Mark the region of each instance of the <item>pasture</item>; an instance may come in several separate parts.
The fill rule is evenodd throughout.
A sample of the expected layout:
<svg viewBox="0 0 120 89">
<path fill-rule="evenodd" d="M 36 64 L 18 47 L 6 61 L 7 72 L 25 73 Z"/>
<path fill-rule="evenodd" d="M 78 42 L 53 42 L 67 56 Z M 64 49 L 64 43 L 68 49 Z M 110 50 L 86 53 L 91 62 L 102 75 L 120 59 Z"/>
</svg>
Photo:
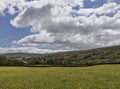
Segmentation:
<svg viewBox="0 0 120 89">
<path fill-rule="evenodd" d="M 117 65 L 102 65 L 86 67 L 0 67 L 0 89 L 120 89 L 120 66 L 119 64 Z"/>
</svg>

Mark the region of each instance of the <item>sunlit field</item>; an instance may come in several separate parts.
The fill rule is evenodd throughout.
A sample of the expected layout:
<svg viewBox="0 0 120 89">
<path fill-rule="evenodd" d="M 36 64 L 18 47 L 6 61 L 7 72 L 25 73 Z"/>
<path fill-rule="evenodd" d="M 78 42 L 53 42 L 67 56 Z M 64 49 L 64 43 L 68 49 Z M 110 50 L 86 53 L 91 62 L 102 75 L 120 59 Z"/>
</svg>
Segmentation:
<svg viewBox="0 0 120 89">
<path fill-rule="evenodd" d="M 81 67 L 0 67 L 0 89 L 120 89 L 120 65 L 99 65 L 99 66 Z"/>
</svg>

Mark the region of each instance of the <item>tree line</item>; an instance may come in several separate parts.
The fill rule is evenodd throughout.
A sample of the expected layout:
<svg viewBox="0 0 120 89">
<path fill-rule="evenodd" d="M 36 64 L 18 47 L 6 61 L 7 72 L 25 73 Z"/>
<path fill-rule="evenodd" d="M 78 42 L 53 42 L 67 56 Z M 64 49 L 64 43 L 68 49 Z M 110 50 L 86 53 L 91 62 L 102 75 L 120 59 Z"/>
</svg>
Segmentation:
<svg viewBox="0 0 120 89">
<path fill-rule="evenodd" d="M 101 51 L 97 52 L 95 51 L 92 51 L 88 52 L 79 52 L 65 53 L 49 54 L 41 55 L 36 57 L 31 56 L 25 57 L 12 57 L 8 58 L 4 56 L 0 56 L 0 66 L 28 66 L 41 65 L 45 65 L 60 66 L 88 66 L 100 64 L 119 64 L 120 62 L 120 51 L 114 51 L 116 52 L 110 51 L 103 51 L 105 52 Z"/>
</svg>

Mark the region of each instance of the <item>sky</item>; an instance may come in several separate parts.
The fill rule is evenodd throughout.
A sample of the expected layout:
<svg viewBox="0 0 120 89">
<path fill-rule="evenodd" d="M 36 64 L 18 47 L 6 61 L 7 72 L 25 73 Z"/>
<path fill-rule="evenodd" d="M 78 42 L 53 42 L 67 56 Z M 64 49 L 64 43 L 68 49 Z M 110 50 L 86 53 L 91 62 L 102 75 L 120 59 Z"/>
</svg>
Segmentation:
<svg viewBox="0 0 120 89">
<path fill-rule="evenodd" d="M 4 0 L 0 0 L 0 54 L 5 53 L 23 52 L 24 53 L 44 53 L 59 52 L 64 51 L 79 50 L 83 50 L 96 48 L 110 46 L 116 45 L 120 45 L 120 0 L 56 0 Z"/>
</svg>

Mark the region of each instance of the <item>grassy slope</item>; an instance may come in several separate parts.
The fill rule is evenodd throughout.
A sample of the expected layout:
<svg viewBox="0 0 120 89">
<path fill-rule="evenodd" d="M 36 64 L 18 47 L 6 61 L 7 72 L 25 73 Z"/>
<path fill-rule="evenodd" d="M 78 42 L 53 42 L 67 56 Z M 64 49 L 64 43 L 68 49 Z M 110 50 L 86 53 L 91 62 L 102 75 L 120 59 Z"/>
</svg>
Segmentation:
<svg viewBox="0 0 120 89">
<path fill-rule="evenodd" d="M 53 67 L 41 68 L 23 67 L 0 67 L 0 89 L 119 89 L 120 77 L 120 65 L 99 65 L 101 66 L 83 67 Z"/>
<path fill-rule="evenodd" d="M 44 60 L 42 61 L 46 61 L 48 62 L 42 64 L 46 64 L 47 63 L 48 65 L 61 66 L 87 66 L 101 64 L 120 64 L 120 45 L 116 46 L 115 46 L 100 48 L 88 50 L 78 51 L 61 52 L 59 53 L 43 54 L 30 54 L 20 53 L 16 53 L 4 54 L 5 56 L 10 57 L 26 57 L 32 55 L 30 56 L 34 58 L 31 58 L 34 60 L 35 59 L 39 59 L 39 61 Z M 35 58 L 33 57 L 37 57 Z"/>
<path fill-rule="evenodd" d="M 120 64 L 120 45 L 116 46 L 115 46 L 100 48 L 88 50 L 78 51 L 73 51 L 65 52 L 55 53 L 42 55 L 41 54 L 40 59 L 44 59 L 48 61 L 52 62 L 52 64 L 63 66 L 87 66 L 101 64 Z M 60 64 L 55 64 L 57 62 Z"/>
</svg>

